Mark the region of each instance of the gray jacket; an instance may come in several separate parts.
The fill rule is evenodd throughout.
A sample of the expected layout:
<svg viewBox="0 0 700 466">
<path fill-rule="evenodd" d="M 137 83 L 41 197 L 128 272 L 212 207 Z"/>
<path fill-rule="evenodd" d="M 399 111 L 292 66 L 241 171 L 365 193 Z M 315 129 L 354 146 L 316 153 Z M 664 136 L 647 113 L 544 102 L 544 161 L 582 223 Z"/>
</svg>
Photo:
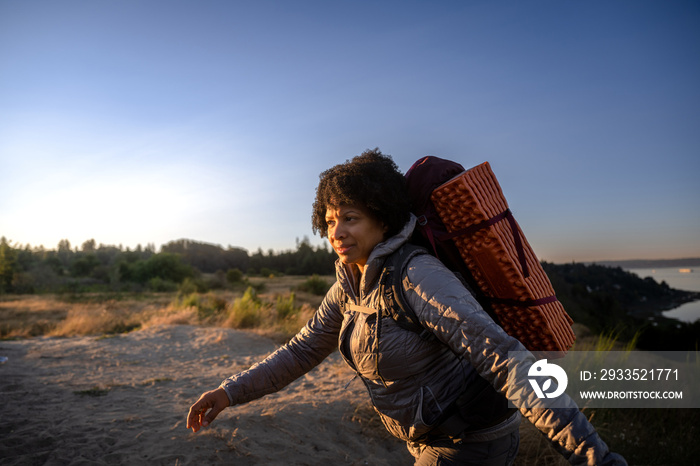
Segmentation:
<svg viewBox="0 0 700 466">
<path fill-rule="evenodd" d="M 384 305 L 378 281 L 385 258 L 407 241 L 415 225 L 413 216 L 401 233 L 376 246 L 368 260 L 368 266 L 358 286 L 354 288 L 345 267 L 336 262 L 337 282 L 332 286 L 316 313 L 299 333 L 288 343 L 248 370 L 224 380 L 221 385 L 228 395 L 231 405 L 245 403 L 281 389 L 315 367 L 337 348 L 367 387 L 372 402 L 388 430 L 395 436 L 412 444 L 431 430 L 447 408 L 476 377 L 481 376 L 520 408 L 521 413 L 535 425 L 572 464 L 626 464 L 619 456 L 611 453 L 574 402 L 563 394 L 556 410 L 519 407 L 520 400 L 535 397 L 523 376 L 520 384 L 507 377 L 510 370 L 525 374 L 533 360 L 515 362 L 508 359 L 508 351 L 527 351 L 520 342 L 507 334 L 491 319 L 461 282 L 437 258 L 424 254 L 413 257 L 409 262 L 403 282 L 405 298 L 424 326 L 438 338 L 429 341 L 399 327 L 388 315 L 377 325 L 377 309 Z"/>
</svg>

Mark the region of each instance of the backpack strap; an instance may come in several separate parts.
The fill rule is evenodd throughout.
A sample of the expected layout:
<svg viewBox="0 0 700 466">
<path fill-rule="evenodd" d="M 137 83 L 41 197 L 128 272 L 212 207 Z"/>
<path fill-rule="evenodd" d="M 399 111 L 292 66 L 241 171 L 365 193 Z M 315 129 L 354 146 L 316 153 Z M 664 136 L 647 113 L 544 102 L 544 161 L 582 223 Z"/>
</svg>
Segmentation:
<svg viewBox="0 0 700 466">
<path fill-rule="evenodd" d="M 397 324 L 402 328 L 419 334 L 421 338 L 427 341 L 435 339 L 434 335 L 421 324 L 415 312 L 406 301 L 403 291 L 403 279 L 404 273 L 410 259 L 418 255 L 430 253 L 424 248 L 407 243 L 402 246 L 396 251 L 387 257 L 380 280 L 381 292 L 384 298 L 387 312 Z"/>
<path fill-rule="evenodd" d="M 451 438 L 456 443 L 460 443 L 465 433 L 497 425 L 512 416 L 516 410 L 510 408 L 505 397 L 499 393 L 482 377 L 477 377 L 451 405 L 446 409 L 437 426 L 429 435 L 438 432 Z M 420 254 L 431 254 L 428 250 L 422 247 L 407 243 L 386 258 L 380 280 L 381 293 L 385 301 L 385 310 L 379 309 L 378 314 L 377 339 L 379 339 L 382 313 L 387 313 L 401 328 L 416 333 L 426 341 L 437 340 L 436 336 L 427 329 L 423 327 L 413 309 L 406 301 L 403 291 L 403 278 L 410 259 Z"/>
</svg>

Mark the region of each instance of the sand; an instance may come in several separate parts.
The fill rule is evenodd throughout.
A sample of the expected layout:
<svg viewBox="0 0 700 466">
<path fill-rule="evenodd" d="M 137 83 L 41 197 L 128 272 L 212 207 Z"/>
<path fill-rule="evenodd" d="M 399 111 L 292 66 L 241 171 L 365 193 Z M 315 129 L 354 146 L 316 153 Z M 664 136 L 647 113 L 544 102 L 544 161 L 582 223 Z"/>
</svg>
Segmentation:
<svg viewBox="0 0 700 466">
<path fill-rule="evenodd" d="M 282 391 L 251 403 L 226 409 L 212 425 L 195 434 L 185 428 L 187 410 L 202 392 L 217 387 L 222 379 L 248 367 L 278 347 L 273 341 L 253 334 L 231 329 L 188 326 L 158 326 L 112 337 L 39 338 L 0 342 L 0 356 L 9 358 L 0 367 L 0 463 L 4 465 L 160 464 L 173 465 L 227 463 L 239 465 L 260 464 L 272 465 L 363 464 L 399 465 L 413 463 L 404 444 L 383 432 L 369 406 L 365 389 L 357 379 L 344 389 L 352 374 L 336 353 L 317 368 Z"/>
</svg>

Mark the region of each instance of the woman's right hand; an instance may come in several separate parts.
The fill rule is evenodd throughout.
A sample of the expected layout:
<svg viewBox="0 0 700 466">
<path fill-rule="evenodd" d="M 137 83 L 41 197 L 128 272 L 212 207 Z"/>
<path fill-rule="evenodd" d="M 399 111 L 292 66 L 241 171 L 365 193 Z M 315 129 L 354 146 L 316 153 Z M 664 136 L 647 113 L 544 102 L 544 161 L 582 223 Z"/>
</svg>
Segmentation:
<svg viewBox="0 0 700 466">
<path fill-rule="evenodd" d="M 205 427 L 209 425 L 223 409 L 229 406 L 229 399 L 224 389 L 220 387 L 216 389 L 205 393 L 201 395 L 197 402 L 192 405 L 189 410 L 186 427 L 193 430 L 195 433 L 199 431 L 201 427 Z"/>
</svg>

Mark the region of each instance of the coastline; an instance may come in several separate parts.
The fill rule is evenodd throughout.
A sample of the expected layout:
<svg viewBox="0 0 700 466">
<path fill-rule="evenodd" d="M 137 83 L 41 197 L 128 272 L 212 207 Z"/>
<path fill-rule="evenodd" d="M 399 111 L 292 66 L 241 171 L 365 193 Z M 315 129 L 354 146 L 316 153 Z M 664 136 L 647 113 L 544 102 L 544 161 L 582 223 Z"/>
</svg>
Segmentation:
<svg viewBox="0 0 700 466">
<path fill-rule="evenodd" d="M 697 293 L 697 298 L 683 302 L 678 305 L 666 310 L 661 311 L 664 318 L 677 320 L 687 324 L 692 324 L 700 320 L 700 293 Z"/>
<path fill-rule="evenodd" d="M 700 319 L 700 277 L 699 266 L 689 269 L 675 265 L 671 266 L 665 265 L 661 267 L 629 268 L 623 268 L 643 279 L 650 278 L 659 283 L 666 283 L 670 288 L 673 294 L 668 301 L 649 303 L 657 307 L 657 312 L 653 314 L 657 317 L 687 324 L 691 324 Z M 647 306 L 640 306 L 642 315 Z"/>
<path fill-rule="evenodd" d="M 681 290 L 674 290 L 674 296 L 667 300 L 660 300 L 646 301 L 637 305 L 635 308 L 629 311 L 629 315 L 639 318 L 646 319 L 650 318 L 676 320 L 679 322 L 690 323 L 693 322 L 683 321 L 666 315 L 667 312 L 673 311 L 687 304 L 692 303 L 700 302 L 700 292 Z M 700 319 L 700 315 L 696 319 Z"/>
</svg>

